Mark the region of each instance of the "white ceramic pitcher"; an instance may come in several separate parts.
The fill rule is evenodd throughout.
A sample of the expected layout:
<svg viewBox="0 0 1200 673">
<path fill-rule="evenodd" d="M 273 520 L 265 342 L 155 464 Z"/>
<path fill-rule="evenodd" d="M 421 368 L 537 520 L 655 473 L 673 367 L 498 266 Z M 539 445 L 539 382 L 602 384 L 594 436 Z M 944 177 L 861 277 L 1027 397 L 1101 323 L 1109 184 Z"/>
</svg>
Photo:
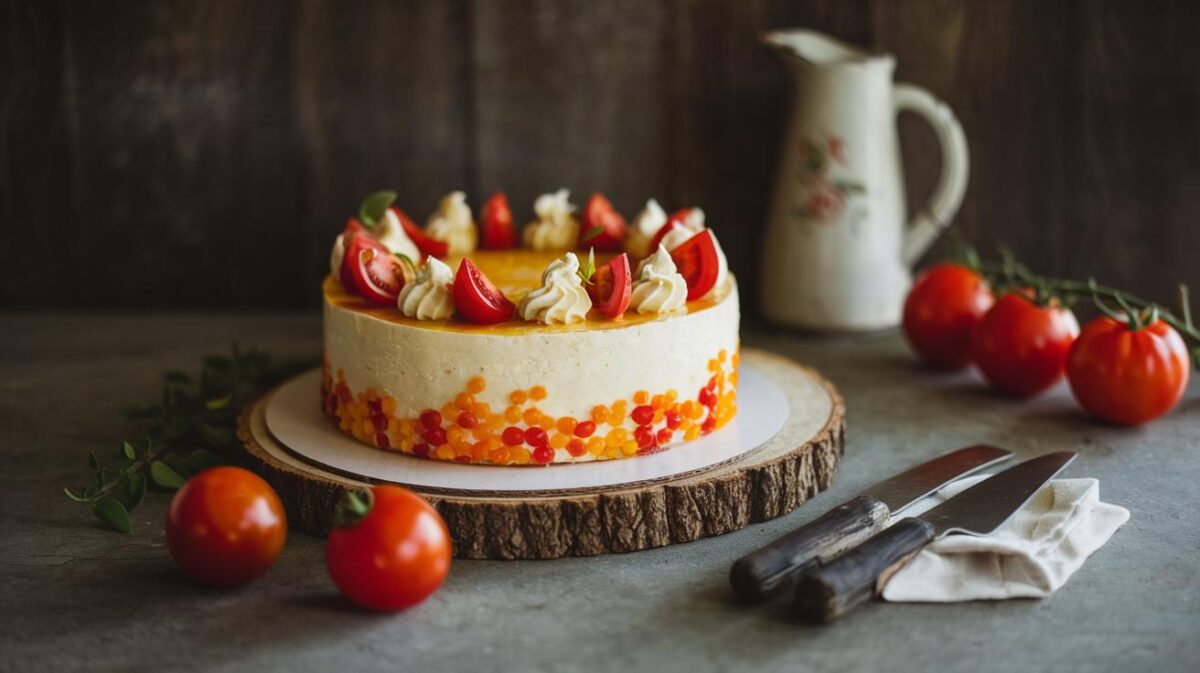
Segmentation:
<svg viewBox="0 0 1200 673">
<path fill-rule="evenodd" d="M 962 201 L 968 178 L 968 152 L 962 128 L 949 108 L 920 87 L 892 82 L 895 59 L 889 54 L 865 52 L 810 30 L 785 30 L 764 34 L 763 41 L 784 57 L 795 73 L 795 89 L 793 107 L 770 208 L 762 271 L 762 309 L 770 320 L 807 329 L 838 331 L 876 330 L 898 325 L 911 279 L 911 268 L 955 215 Z M 941 174 L 931 199 L 907 225 L 903 178 L 895 119 L 900 111 L 915 111 L 931 124 L 941 145 Z"/>
</svg>

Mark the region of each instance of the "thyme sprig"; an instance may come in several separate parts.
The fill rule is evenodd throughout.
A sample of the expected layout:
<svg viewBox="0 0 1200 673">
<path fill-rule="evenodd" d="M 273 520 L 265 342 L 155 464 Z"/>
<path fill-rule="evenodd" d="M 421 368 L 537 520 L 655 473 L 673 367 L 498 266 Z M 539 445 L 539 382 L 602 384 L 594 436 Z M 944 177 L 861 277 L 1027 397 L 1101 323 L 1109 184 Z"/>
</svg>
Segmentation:
<svg viewBox="0 0 1200 673">
<path fill-rule="evenodd" d="M 112 461 L 102 461 L 93 451 L 87 456 L 91 482 L 80 489 L 63 488 L 67 497 L 86 506 L 109 527 L 122 532 L 130 531 L 130 512 L 140 505 L 149 485 L 166 490 L 177 490 L 191 475 L 213 466 L 233 462 L 237 417 L 242 407 L 267 389 L 314 363 L 310 360 L 279 361 L 255 349 L 244 350 L 234 343 L 230 355 L 212 355 L 204 358 L 198 376 L 193 376 L 181 371 L 169 371 L 164 374 L 160 400 L 154 404 L 132 407 L 126 410 L 126 417 L 139 425 L 133 439 L 122 441 Z"/>
<path fill-rule="evenodd" d="M 1010 252 L 1002 252 L 1000 261 L 982 260 L 975 251 L 968 249 L 963 255 L 965 264 L 980 273 L 998 293 L 1013 291 L 1032 292 L 1032 299 L 1041 306 L 1055 301 L 1071 304 L 1081 300 L 1090 300 L 1099 310 L 1116 319 L 1128 323 L 1132 329 L 1140 329 L 1159 320 L 1164 321 L 1180 333 L 1183 338 L 1193 344 L 1191 353 L 1194 365 L 1200 370 L 1200 330 L 1192 319 L 1188 287 L 1182 283 L 1178 287 L 1178 316 L 1160 304 L 1147 300 L 1120 289 L 1101 285 L 1093 277 L 1083 281 L 1056 278 L 1038 275 L 1016 260 Z"/>
</svg>

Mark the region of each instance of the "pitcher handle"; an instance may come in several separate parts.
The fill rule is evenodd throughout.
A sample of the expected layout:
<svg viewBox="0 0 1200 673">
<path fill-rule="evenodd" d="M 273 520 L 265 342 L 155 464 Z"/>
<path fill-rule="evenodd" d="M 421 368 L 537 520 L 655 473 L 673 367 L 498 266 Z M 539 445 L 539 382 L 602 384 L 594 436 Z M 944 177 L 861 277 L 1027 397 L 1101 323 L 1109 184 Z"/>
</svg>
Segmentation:
<svg viewBox="0 0 1200 673">
<path fill-rule="evenodd" d="M 894 87 L 893 102 L 896 112 L 912 111 L 924 118 L 932 127 L 941 147 L 942 165 L 937 185 L 924 208 L 917 211 L 909 225 L 904 238 L 902 255 L 906 265 L 913 266 L 955 216 L 962 202 L 969 176 L 969 156 L 963 129 L 949 107 L 922 88 L 907 84 L 898 84 Z"/>
</svg>

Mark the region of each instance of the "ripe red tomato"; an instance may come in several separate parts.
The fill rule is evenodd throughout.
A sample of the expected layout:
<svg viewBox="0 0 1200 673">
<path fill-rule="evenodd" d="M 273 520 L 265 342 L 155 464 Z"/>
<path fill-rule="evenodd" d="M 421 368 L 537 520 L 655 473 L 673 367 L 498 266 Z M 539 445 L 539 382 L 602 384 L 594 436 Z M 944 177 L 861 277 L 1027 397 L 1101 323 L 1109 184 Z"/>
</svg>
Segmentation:
<svg viewBox="0 0 1200 673">
<path fill-rule="evenodd" d="M 326 563 L 330 577 L 342 593 L 361 606 L 378 611 L 393 611 L 413 606 L 425 600 L 441 586 L 449 570 L 452 548 L 448 530 L 443 520 L 433 507 L 411 491 L 396 486 L 382 485 L 372 488 L 372 504 L 365 516 L 347 526 L 336 528 L 330 533 L 326 547 Z"/>
<path fill-rule="evenodd" d="M 449 244 L 445 241 L 440 241 L 432 238 L 398 207 L 392 206 L 390 208 L 400 221 L 405 232 L 417 247 L 423 257 L 428 256 L 443 258 L 448 255 Z"/>
<path fill-rule="evenodd" d="M 260 477 L 242 468 L 224 466 L 209 469 L 192 477 L 173 497 L 166 520 L 166 538 L 168 547 L 177 564 L 190 576 L 211 586 L 230 587 L 242 585 L 266 572 L 275 562 L 285 543 L 287 524 L 282 504 L 273 489 Z"/>
<path fill-rule="evenodd" d="M 348 244 L 343 260 L 342 276 L 349 279 L 351 287 L 361 296 L 371 303 L 379 305 L 394 305 L 404 285 L 410 278 L 410 269 L 406 269 L 405 264 L 382 244 L 365 234 L 354 235 Z"/>
<path fill-rule="evenodd" d="M 1134 331 L 1127 323 L 1104 315 L 1089 322 L 1071 348 L 1067 358 L 1067 377 L 1074 396 L 1086 411 L 1097 417 L 1117 424 L 1136 425 L 1155 419 L 1171 410 L 1181 399 L 1187 387 L 1191 365 L 1186 344 L 1176 330 L 1161 320 Z"/>
<path fill-rule="evenodd" d="M 593 303 L 593 308 L 601 315 L 608 318 L 620 317 L 630 305 L 632 280 L 629 259 L 627 253 L 623 253 L 596 270 L 592 277 L 592 284 L 588 285 L 587 289 Z"/>
<path fill-rule="evenodd" d="M 581 248 L 593 247 L 599 251 L 615 251 L 623 248 L 627 225 L 624 217 L 614 209 L 610 202 L 601 193 L 593 193 L 587 203 L 583 212 L 579 244 Z M 589 237 L 585 235 L 597 227 L 602 229 Z"/>
<path fill-rule="evenodd" d="M 481 210 L 480 219 L 482 246 L 487 249 L 507 249 L 514 248 L 517 243 L 517 234 L 513 224 L 513 216 L 506 195 L 502 192 L 496 192 L 490 197 Z"/>
<path fill-rule="evenodd" d="M 704 296 L 715 286 L 719 272 L 719 260 L 712 231 L 707 229 L 690 238 L 670 253 L 679 273 L 684 277 L 688 287 L 687 299 L 691 301 Z"/>
<path fill-rule="evenodd" d="M 1060 306 L 1040 307 L 1022 293 L 1009 293 L 1000 298 L 981 320 L 974 333 L 972 343 L 972 358 L 990 384 L 997 389 L 1015 396 L 1029 396 L 1048 388 L 1062 377 L 1068 350 L 1079 332 L 1078 322 L 1070 310 Z"/>
<path fill-rule="evenodd" d="M 904 306 L 903 323 L 904 332 L 911 346 L 924 361 L 938 368 L 959 369 L 971 363 L 971 333 L 995 300 L 985 280 L 970 268 L 954 264 L 940 264 L 930 268 L 918 277 L 909 293 Z"/>
<path fill-rule="evenodd" d="M 492 324 L 502 322 L 509 319 L 516 307 L 483 273 L 469 258 L 463 258 L 456 273 L 453 293 L 456 309 L 463 318 L 470 322 L 480 324 Z"/>
</svg>

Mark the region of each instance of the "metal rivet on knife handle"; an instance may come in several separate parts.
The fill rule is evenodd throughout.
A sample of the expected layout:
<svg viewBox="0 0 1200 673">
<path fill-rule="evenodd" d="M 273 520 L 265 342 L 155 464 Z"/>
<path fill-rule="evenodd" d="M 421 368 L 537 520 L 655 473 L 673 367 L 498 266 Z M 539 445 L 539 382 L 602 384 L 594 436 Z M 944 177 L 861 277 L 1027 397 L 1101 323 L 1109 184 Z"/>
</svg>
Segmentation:
<svg viewBox="0 0 1200 673">
<path fill-rule="evenodd" d="M 766 546 L 735 561 L 730 572 L 730 582 L 736 594 L 743 600 L 755 602 L 765 601 L 788 587 L 797 577 L 816 566 L 822 557 L 830 557 L 858 544 L 883 528 L 889 517 L 889 509 L 881 502 L 868 496 L 858 496 Z"/>
</svg>

